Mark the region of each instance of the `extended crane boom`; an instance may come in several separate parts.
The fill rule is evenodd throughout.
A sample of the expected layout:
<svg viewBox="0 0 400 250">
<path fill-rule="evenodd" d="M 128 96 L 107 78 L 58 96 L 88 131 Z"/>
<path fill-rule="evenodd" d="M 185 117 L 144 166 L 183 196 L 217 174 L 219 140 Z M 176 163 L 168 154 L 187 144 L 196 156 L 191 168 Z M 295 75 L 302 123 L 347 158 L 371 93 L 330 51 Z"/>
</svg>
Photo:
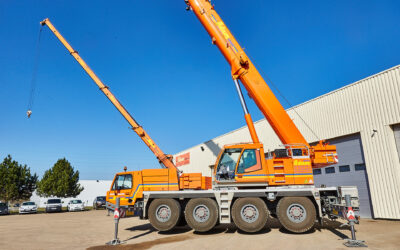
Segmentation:
<svg viewBox="0 0 400 250">
<path fill-rule="evenodd" d="M 212 41 L 219 49 L 231 67 L 231 74 L 233 78 L 240 97 L 245 115 L 245 119 L 252 139 L 255 144 L 259 142 L 254 125 L 243 98 L 238 80 L 240 80 L 243 85 L 246 89 L 277 135 L 286 148 L 305 148 L 310 148 L 309 152 L 303 152 L 303 154 L 310 155 L 313 167 L 319 167 L 334 164 L 337 159 L 335 146 L 327 145 L 321 141 L 316 146 L 310 147 L 308 143 L 266 83 L 256 68 L 218 14 L 209 0 L 185 0 L 189 10 L 193 10 L 195 14 L 211 37 Z"/>
<path fill-rule="evenodd" d="M 205 0 L 187 0 L 186 2 L 191 8 L 211 37 L 212 41 L 219 49 L 231 67 L 231 73 L 234 80 L 239 79 L 264 115 L 284 145 L 285 144 L 293 144 L 300 143 L 305 145 L 309 145 L 304 138 L 266 83 L 258 71 L 224 23 L 209 1 Z M 249 128 L 254 126 L 248 122 Z M 245 121 L 251 121 L 247 119 Z"/>
<path fill-rule="evenodd" d="M 54 34 L 66 48 L 69 52 L 76 60 L 95 83 L 122 115 L 132 127 L 133 131 L 138 135 L 154 154 L 162 165 L 166 168 L 177 169 L 175 165 L 172 161 L 172 156 L 165 154 L 151 138 L 146 132 L 135 120 L 124 107 L 111 92 L 109 89 L 98 77 L 78 54 L 58 31 L 53 25 L 48 18 L 39 23 L 43 26 L 46 25 Z"/>
</svg>

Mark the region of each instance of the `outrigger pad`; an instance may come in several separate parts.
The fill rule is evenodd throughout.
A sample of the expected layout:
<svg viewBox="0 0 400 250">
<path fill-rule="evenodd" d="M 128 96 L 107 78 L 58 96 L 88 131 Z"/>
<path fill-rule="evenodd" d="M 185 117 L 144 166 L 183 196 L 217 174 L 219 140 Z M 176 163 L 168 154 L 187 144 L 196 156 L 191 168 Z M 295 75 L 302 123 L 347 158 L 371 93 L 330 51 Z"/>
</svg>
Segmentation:
<svg viewBox="0 0 400 250">
<path fill-rule="evenodd" d="M 346 239 L 348 240 L 344 243 L 343 244 L 348 247 L 369 247 L 364 243 L 366 242 L 362 240 L 358 240 Z"/>
<path fill-rule="evenodd" d="M 114 240 L 107 242 L 106 245 L 118 245 L 123 244 L 127 241 L 121 241 L 118 239 L 114 239 Z"/>
</svg>

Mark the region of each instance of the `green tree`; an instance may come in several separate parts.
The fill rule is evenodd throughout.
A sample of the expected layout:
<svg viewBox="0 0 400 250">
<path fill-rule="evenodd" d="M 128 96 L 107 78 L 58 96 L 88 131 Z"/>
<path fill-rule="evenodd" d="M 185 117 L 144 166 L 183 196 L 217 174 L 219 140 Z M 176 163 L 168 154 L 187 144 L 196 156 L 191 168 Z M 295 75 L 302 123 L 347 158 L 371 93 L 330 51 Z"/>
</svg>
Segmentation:
<svg viewBox="0 0 400 250">
<path fill-rule="evenodd" d="M 36 174 L 32 175 L 30 169 L 27 165 L 20 165 L 17 161 L 13 160 L 9 154 L 3 161 L 0 165 L 0 200 L 9 201 L 28 200 L 31 196 L 33 192 L 36 188 L 38 177 Z"/>
<path fill-rule="evenodd" d="M 58 160 L 51 169 L 47 170 L 38 184 L 37 193 L 38 195 L 43 197 L 54 196 L 62 198 L 75 197 L 81 193 L 84 188 L 78 183 L 79 179 L 79 170 L 74 171 L 74 169 L 68 161 L 64 158 Z"/>
</svg>

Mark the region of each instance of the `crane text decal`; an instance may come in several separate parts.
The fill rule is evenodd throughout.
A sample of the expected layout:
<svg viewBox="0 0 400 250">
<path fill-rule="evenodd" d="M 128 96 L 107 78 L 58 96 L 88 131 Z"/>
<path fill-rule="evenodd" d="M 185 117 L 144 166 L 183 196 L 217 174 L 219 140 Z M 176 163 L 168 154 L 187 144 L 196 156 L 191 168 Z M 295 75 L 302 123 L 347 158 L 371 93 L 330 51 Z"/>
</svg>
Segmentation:
<svg viewBox="0 0 400 250">
<path fill-rule="evenodd" d="M 176 157 L 176 165 L 177 167 L 185 165 L 190 164 L 190 152 L 183 154 Z"/>
</svg>

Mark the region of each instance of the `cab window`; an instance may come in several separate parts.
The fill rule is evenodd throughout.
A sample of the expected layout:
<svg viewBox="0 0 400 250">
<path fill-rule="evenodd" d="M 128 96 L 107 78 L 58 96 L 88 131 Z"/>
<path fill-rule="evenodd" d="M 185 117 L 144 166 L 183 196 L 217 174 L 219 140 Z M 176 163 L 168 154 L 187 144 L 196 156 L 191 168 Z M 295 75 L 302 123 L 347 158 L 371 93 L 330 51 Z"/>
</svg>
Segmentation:
<svg viewBox="0 0 400 250">
<path fill-rule="evenodd" d="M 237 173 L 244 173 L 259 170 L 262 168 L 260 154 L 259 150 L 253 149 L 248 149 L 243 152 L 243 153 L 240 159 L 237 170 Z"/>
<path fill-rule="evenodd" d="M 118 175 L 115 180 L 113 186 L 112 190 L 130 189 L 132 188 L 132 175 L 130 174 L 124 174 L 122 175 Z"/>
<path fill-rule="evenodd" d="M 217 169 L 217 179 L 221 180 L 222 179 L 226 180 L 230 180 L 234 178 L 236 165 L 240 155 L 242 149 L 238 148 L 240 149 L 226 149 L 220 159 Z"/>
</svg>

